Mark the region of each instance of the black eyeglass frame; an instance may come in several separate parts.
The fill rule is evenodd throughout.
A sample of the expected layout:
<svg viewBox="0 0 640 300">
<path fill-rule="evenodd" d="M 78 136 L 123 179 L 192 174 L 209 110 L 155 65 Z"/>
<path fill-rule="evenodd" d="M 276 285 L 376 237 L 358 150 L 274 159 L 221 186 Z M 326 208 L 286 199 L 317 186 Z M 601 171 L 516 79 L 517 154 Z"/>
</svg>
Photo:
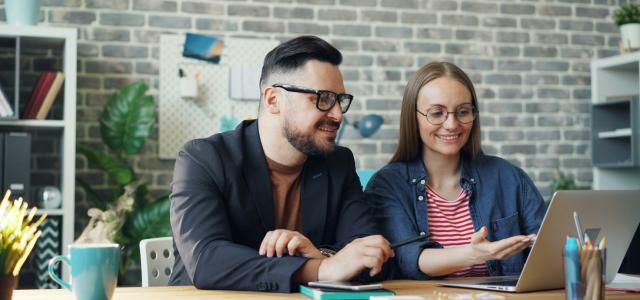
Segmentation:
<svg viewBox="0 0 640 300">
<path fill-rule="evenodd" d="M 473 123 L 478 116 L 478 111 L 475 106 L 471 104 L 466 103 L 460 105 L 456 107 L 455 111 L 447 111 L 445 107 L 441 105 L 434 105 L 428 109 L 426 114 L 422 112 L 416 108 L 416 112 L 417 112 L 425 117 L 427 121 L 433 125 L 441 125 L 445 123 L 449 116 L 449 114 L 453 114 L 457 122 L 459 122 L 462 124 L 469 124 Z M 428 114 L 431 109 L 435 108 L 437 107 L 441 107 L 445 109 L 444 111 L 446 114 L 444 120 L 440 123 L 435 123 L 430 120 L 427 114 Z M 471 106 L 471 110 L 473 118 L 471 121 L 467 122 L 462 122 L 458 117 L 456 113 L 457 113 L 459 108 L 466 105 L 467 105 Z"/>
<path fill-rule="evenodd" d="M 283 84 L 279 83 L 277 84 L 273 84 L 272 87 L 282 88 L 283 89 L 290 92 L 294 92 L 312 94 L 316 94 L 316 108 L 321 111 L 325 112 L 330 111 L 340 100 L 338 99 L 348 100 L 345 106 L 340 105 L 341 112 L 344 114 L 347 112 L 353 100 L 353 95 L 349 94 L 339 94 L 332 91 L 315 89 L 293 85 L 287 84 Z M 330 99 L 334 99 L 330 106 L 328 108 L 324 109 L 319 106 L 322 93 L 328 93 L 336 96 Z"/>
</svg>

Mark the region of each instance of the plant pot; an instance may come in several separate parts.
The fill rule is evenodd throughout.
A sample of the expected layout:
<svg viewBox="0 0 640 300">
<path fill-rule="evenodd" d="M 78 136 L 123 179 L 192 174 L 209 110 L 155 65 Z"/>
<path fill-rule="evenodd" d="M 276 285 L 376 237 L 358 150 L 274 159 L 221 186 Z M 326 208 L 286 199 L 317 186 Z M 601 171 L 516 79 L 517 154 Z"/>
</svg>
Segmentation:
<svg viewBox="0 0 640 300">
<path fill-rule="evenodd" d="M 0 300 L 11 300 L 12 298 L 13 291 L 14 291 L 17 285 L 18 281 L 16 276 L 9 276 L 3 275 L 1 276 L 0 277 Z"/>
<path fill-rule="evenodd" d="M 629 24 L 625 24 L 620 27 L 621 37 L 621 41 L 623 48 L 628 49 L 640 49 L 640 23 L 631 23 Z"/>
<path fill-rule="evenodd" d="M 5 0 L 5 11 L 7 23 L 14 26 L 24 26 L 35 25 L 39 22 L 41 0 Z"/>
</svg>

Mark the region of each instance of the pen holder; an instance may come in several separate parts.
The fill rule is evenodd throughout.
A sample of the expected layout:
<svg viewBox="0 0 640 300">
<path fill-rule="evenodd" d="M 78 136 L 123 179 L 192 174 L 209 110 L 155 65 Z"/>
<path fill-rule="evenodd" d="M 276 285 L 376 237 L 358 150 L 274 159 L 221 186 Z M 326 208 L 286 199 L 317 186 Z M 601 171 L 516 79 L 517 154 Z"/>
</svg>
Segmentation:
<svg viewBox="0 0 640 300">
<path fill-rule="evenodd" d="M 180 85 L 180 94 L 181 98 L 193 99 L 198 97 L 198 83 L 197 79 L 190 77 L 181 77 L 179 81 Z"/>
<path fill-rule="evenodd" d="M 577 257 L 569 256 L 563 253 L 563 260 L 565 284 L 565 299 L 570 300 L 601 300 L 605 299 L 605 281 L 606 259 L 606 249 L 599 250 L 595 249 L 583 249 Z"/>
</svg>

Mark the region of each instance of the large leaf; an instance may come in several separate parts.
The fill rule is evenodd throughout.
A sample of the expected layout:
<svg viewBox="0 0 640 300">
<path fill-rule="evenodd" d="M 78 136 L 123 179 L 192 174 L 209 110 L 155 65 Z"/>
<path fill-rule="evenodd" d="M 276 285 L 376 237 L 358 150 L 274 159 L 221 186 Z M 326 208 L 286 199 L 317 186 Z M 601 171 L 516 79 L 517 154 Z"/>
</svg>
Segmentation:
<svg viewBox="0 0 640 300">
<path fill-rule="evenodd" d="M 103 140 L 111 149 L 118 153 L 123 152 L 130 155 L 139 153 L 147 139 L 155 122 L 156 110 L 153 97 L 144 95 L 149 87 L 142 81 L 138 81 L 123 88 L 109 99 L 101 116 L 100 127 Z"/>
<path fill-rule="evenodd" d="M 134 198 L 136 199 L 134 203 L 134 210 L 138 210 L 143 208 L 146 205 L 152 201 L 148 196 L 149 191 L 147 186 L 146 183 L 140 183 L 135 190 L 134 194 Z"/>
<path fill-rule="evenodd" d="M 109 178 L 120 185 L 124 185 L 132 182 L 134 178 L 134 174 L 127 164 L 122 161 L 118 158 L 95 150 L 92 148 L 82 145 L 78 145 L 77 150 L 78 152 L 86 157 L 90 163 L 98 166 L 108 174 Z"/>
<path fill-rule="evenodd" d="M 106 209 L 107 205 L 108 204 L 101 200 L 97 193 L 87 182 L 82 179 L 76 176 L 76 180 L 77 186 L 84 190 L 86 195 L 85 199 L 88 200 L 89 204 L 93 207 L 94 207 L 98 208 L 102 210 Z"/>
<path fill-rule="evenodd" d="M 128 236 L 136 243 L 143 239 L 158 237 L 171 236 L 171 230 L 169 217 L 170 203 L 169 196 L 168 194 L 153 202 L 149 203 L 142 208 L 134 211 L 130 216 L 125 225 L 125 230 Z"/>
</svg>

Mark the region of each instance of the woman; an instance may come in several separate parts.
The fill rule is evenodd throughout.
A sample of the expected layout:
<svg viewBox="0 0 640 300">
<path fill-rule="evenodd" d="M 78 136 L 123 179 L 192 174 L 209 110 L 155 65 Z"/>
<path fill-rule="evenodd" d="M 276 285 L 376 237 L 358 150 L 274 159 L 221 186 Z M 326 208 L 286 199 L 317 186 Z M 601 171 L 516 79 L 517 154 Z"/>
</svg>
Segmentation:
<svg viewBox="0 0 640 300">
<path fill-rule="evenodd" d="M 386 238 L 392 243 L 420 235 L 429 235 L 425 242 L 409 244 L 396 249 L 396 262 L 400 273 L 398 277 L 418 279 L 446 276 L 514 275 L 520 274 L 528 253 L 527 249 L 534 241 L 546 209 L 543 199 L 531 180 L 524 171 L 503 159 L 483 154 L 480 145 L 480 119 L 477 100 L 472 82 L 463 71 L 451 63 L 435 62 L 422 67 L 412 77 L 406 86 L 401 110 L 400 135 L 397 149 L 390 162 L 373 176 L 365 191 L 367 199 L 375 208 L 377 220 Z"/>
</svg>

